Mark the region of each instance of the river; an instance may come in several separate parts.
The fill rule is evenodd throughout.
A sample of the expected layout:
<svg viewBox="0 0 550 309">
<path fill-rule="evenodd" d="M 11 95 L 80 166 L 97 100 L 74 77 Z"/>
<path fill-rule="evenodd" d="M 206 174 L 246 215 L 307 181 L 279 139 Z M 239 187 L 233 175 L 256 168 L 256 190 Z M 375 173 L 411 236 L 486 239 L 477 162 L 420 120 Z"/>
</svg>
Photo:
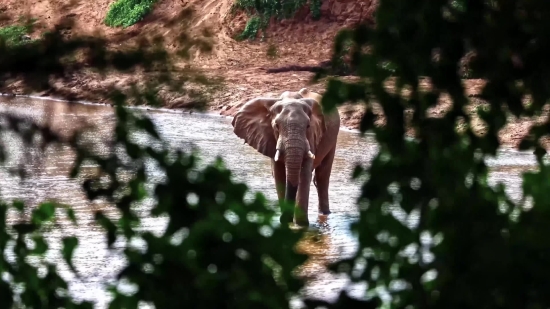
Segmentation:
<svg viewBox="0 0 550 309">
<path fill-rule="evenodd" d="M 71 232 L 80 237 L 82 242 L 75 253 L 74 261 L 77 268 L 85 276 L 86 280 L 78 280 L 71 277 L 64 266 L 60 265 L 63 274 L 71 283 L 71 292 L 79 299 L 91 300 L 97 303 L 96 308 L 106 308 L 107 297 L 101 283 L 111 279 L 113 272 L 124 264 L 119 256 L 107 254 L 102 231 L 92 224 L 93 210 L 102 209 L 108 212 L 110 206 L 102 202 L 90 202 L 86 200 L 78 181 L 67 177 L 75 156 L 68 147 L 48 149 L 45 156 L 40 155 L 36 149 L 23 149 L 20 141 L 11 134 L 3 133 L 4 143 L 9 146 L 9 159 L 0 169 L 0 194 L 4 200 L 21 199 L 32 206 L 49 198 L 73 206 L 81 224 L 76 229 L 71 226 Z M 303 291 L 305 295 L 332 300 L 347 283 L 346 278 L 335 276 L 324 271 L 324 264 L 352 255 L 358 245 L 348 231 L 349 224 L 359 216 L 355 201 L 359 193 L 359 184 L 349 179 L 356 163 L 367 163 L 376 155 L 377 147 L 372 136 L 361 137 L 355 132 L 342 130 L 339 135 L 337 149 L 330 184 L 330 202 L 332 214 L 322 220 L 318 219 L 316 207 L 317 195 L 315 188 L 311 189 L 309 219 L 313 228 L 318 228 L 323 236 L 319 240 L 306 242 L 303 247 L 313 256 L 305 266 L 304 273 L 311 277 Z M 231 118 L 215 115 L 179 112 L 166 110 L 142 109 L 153 120 L 159 132 L 171 146 L 187 150 L 197 146 L 203 159 L 202 164 L 210 163 L 219 155 L 233 172 L 234 180 L 247 183 L 252 192 L 261 191 L 269 200 L 277 200 L 270 169 L 270 161 L 232 134 Z M 7 112 L 41 121 L 48 119 L 55 131 L 68 132 L 87 123 L 96 126 L 89 138 L 106 149 L 114 120 L 113 107 L 106 105 L 82 104 L 68 104 L 64 102 L 29 98 L 14 98 L 0 97 L 0 112 Z M 491 169 L 490 180 L 492 184 L 503 181 L 511 198 L 518 199 L 521 195 L 521 173 L 536 168 L 536 162 L 532 152 L 521 152 L 505 148 L 499 151 L 498 157 L 487 161 Z M 24 158 L 31 159 L 24 164 L 28 177 L 22 181 L 10 173 Z M 160 229 L 165 224 L 161 219 L 144 220 L 145 228 Z M 65 235 L 63 229 L 51 233 L 49 239 L 59 246 L 58 240 Z M 361 285 L 350 288 L 352 294 L 359 296 L 362 291 Z M 93 173 L 93 167 L 83 169 L 83 173 Z M 48 256 L 56 261 L 60 256 Z"/>
</svg>

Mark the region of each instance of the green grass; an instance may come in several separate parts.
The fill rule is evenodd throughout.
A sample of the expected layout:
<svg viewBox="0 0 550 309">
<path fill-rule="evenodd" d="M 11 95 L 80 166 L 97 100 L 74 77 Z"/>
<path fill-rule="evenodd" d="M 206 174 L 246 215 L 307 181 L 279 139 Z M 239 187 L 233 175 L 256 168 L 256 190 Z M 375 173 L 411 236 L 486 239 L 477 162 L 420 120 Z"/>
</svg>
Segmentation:
<svg viewBox="0 0 550 309">
<path fill-rule="evenodd" d="M 7 46 L 14 46 L 27 43 L 30 40 L 25 40 L 23 36 L 30 32 L 30 25 L 12 25 L 0 28 L 0 38 L 4 41 Z"/>
<path fill-rule="evenodd" d="M 247 12 L 251 17 L 248 21 L 243 33 L 240 34 L 237 39 L 254 39 L 260 30 L 265 30 L 271 17 L 275 17 L 278 19 L 292 18 L 297 11 L 303 7 L 309 4 L 310 9 L 314 18 L 317 19 L 320 17 L 320 8 L 323 0 L 263 0 L 259 1 L 255 0 L 236 0 L 233 7 L 236 9 Z"/>
<path fill-rule="evenodd" d="M 122 27 L 126 28 L 138 22 L 151 11 L 153 6 L 156 2 L 156 0 L 118 0 L 110 5 L 109 10 L 104 20 L 105 24 L 111 27 Z"/>
<path fill-rule="evenodd" d="M 252 16 L 248 21 L 243 31 L 237 38 L 240 40 L 248 39 L 252 39 L 252 40 L 256 37 L 259 30 L 264 29 L 265 29 L 267 23 L 267 19 L 264 18 L 259 16 Z"/>
</svg>

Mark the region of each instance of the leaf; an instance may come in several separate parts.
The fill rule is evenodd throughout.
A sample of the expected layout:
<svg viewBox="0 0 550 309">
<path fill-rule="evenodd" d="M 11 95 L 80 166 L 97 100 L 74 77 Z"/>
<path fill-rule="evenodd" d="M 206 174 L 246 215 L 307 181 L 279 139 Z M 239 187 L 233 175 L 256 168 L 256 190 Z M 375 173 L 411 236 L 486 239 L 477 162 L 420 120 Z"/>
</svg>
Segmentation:
<svg viewBox="0 0 550 309">
<path fill-rule="evenodd" d="M 161 138 L 160 137 L 155 127 L 153 122 L 149 119 L 145 118 L 141 119 L 136 120 L 136 125 L 137 127 L 142 129 L 149 133 L 149 134 L 157 139 Z"/>
<path fill-rule="evenodd" d="M 363 134 L 374 127 L 374 123 L 376 118 L 376 115 L 372 112 L 371 108 L 367 109 L 361 120 L 360 125 L 360 132 Z"/>
<path fill-rule="evenodd" d="M 0 280 L 0 304 L 1 302 L 3 308 L 12 308 L 13 304 L 13 292 L 11 288 L 8 283 L 7 283 L 2 280 Z"/>
<path fill-rule="evenodd" d="M 534 153 L 538 160 L 538 161 L 542 161 L 542 157 L 548 152 L 545 149 L 539 146 L 538 145 L 535 149 Z"/>
<path fill-rule="evenodd" d="M 18 200 L 14 201 L 13 202 L 13 207 L 20 211 L 20 212 L 24 211 L 25 205 L 22 201 Z"/>
<path fill-rule="evenodd" d="M 352 179 L 356 179 L 362 175 L 365 171 L 365 169 L 359 164 L 357 164 L 354 169 L 352 175 Z"/>
<path fill-rule="evenodd" d="M 28 234 L 33 232 L 37 230 L 38 227 L 34 224 L 24 223 L 19 223 L 21 224 L 17 224 L 13 225 L 13 227 L 19 235 L 20 234 Z"/>
<path fill-rule="evenodd" d="M 83 154 L 79 152 L 77 155 L 76 159 L 74 161 L 73 166 L 69 174 L 70 179 L 71 178 L 75 178 L 78 174 L 79 173 L 83 163 L 84 158 L 85 158 Z"/>
<path fill-rule="evenodd" d="M 32 238 L 35 244 L 35 248 L 32 251 L 33 254 L 36 254 L 41 256 L 45 254 L 46 253 L 48 249 L 48 245 L 42 236 L 37 236 Z"/>
<path fill-rule="evenodd" d="M 141 157 L 142 149 L 137 145 L 133 143 L 128 143 L 130 142 L 126 143 L 126 147 L 128 155 L 133 159 L 137 159 L 137 158 Z"/>
<path fill-rule="evenodd" d="M 74 251 L 78 245 L 79 241 L 77 237 L 71 236 L 70 236 L 68 237 L 63 238 L 63 245 L 62 254 L 64 259 L 75 274 L 77 274 L 76 270 L 73 264 L 73 257 Z"/>
<path fill-rule="evenodd" d="M 55 214 L 56 204 L 50 202 L 46 202 L 39 205 L 33 212 L 31 221 L 35 224 L 40 225 L 45 222 L 49 222 L 53 219 Z"/>
<path fill-rule="evenodd" d="M 100 211 L 98 211 L 97 213 L 96 211 L 95 219 L 103 228 L 107 230 L 108 247 L 111 248 L 112 244 L 116 241 L 116 234 L 117 228 L 115 224 L 110 220 Z"/>
<path fill-rule="evenodd" d="M 75 214 L 74 209 L 70 208 L 72 207 L 67 207 L 66 209 L 66 213 L 68 217 L 71 221 L 73 224 L 77 225 L 77 220 Z"/>
</svg>

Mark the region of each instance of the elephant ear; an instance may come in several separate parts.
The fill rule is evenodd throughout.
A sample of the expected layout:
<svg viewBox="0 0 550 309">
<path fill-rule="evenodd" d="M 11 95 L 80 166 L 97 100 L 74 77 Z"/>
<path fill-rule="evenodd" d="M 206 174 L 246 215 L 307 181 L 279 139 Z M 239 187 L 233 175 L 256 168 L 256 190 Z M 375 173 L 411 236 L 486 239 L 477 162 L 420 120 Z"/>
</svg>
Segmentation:
<svg viewBox="0 0 550 309">
<path fill-rule="evenodd" d="M 276 141 L 271 122 L 272 122 L 270 111 L 270 107 L 280 99 L 272 98 L 256 98 L 249 101 L 243 105 L 233 118 L 232 123 L 234 133 L 240 138 L 244 139 L 245 142 L 264 155 L 272 158 L 275 156 L 276 148 Z"/>
<path fill-rule="evenodd" d="M 321 102 L 322 96 L 318 93 L 311 91 L 310 90 L 306 88 L 303 88 L 298 91 L 298 94 L 305 98 L 308 98 L 316 100 L 319 104 Z"/>
<path fill-rule="evenodd" d="M 319 144 L 322 137 L 326 131 L 326 126 L 325 117 L 320 103 L 313 99 L 308 98 L 300 99 L 305 102 L 310 106 L 312 111 L 310 119 L 310 131 L 312 138 L 312 143 L 316 148 Z"/>
</svg>

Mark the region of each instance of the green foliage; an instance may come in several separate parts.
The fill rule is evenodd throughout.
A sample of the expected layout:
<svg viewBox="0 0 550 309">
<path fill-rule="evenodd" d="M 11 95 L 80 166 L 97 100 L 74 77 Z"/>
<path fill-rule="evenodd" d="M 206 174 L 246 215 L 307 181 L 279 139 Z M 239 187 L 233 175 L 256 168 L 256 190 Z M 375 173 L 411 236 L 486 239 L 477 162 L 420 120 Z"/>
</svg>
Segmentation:
<svg viewBox="0 0 550 309">
<path fill-rule="evenodd" d="M 292 18 L 297 11 L 309 3 L 309 7 L 312 13 L 313 19 L 318 19 L 321 13 L 320 9 L 323 0 L 256 0 L 236 0 L 233 7 L 236 9 L 243 10 L 251 16 L 242 34 L 238 35 L 238 39 L 255 39 L 260 30 L 265 30 L 268 25 L 271 18 L 282 19 Z"/>
<path fill-rule="evenodd" d="M 14 46 L 24 44 L 30 41 L 24 37 L 32 30 L 31 25 L 10 25 L 12 26 L 0 27 L 0 41 L 3 41 L 6 45 L 10 46 Z"/>
<path fill-rule="evenodd" d="M 310 8 L 312 15 L 313 19 L 316 20 L 320 18 L 321 16 L 321 9 L 322 1 L 324 0 L 310 0 Z"/>
<path fill-rule="evenodd" d="M 550 245 L 550 203 L 546 195 L 550 188 L 550 166 L 541 159 L 545 152 L 539 140 L 550 133 L 548 122 L 532 126 L 529 137 L 520 143 L 521 149 L 534 149 L 539 169 L 523 173 L 523 200 L 513 201 L 505 194 L 505 185 L 489 186 L 486 159 L 495 155 L 500 145 L 497 133 L 508 123 L 510 115 L 531 119 L 543 112 L 550 96 L 550 63 L 546 58 L 549 53 L 550 5 L 546 0 L 513 2 L 439 1 L 381 0 L 376 16 L 376 28 L 361 27 L 340 32 L 335 42 L 334 61 L 349 47 L 350 62 L 362 79 L 355 81 L 330 80 L 321 104 L 328 110 L 344 102 L 364 103 L 367 110 L 361 122 L 361 132 L 373 132 L 380 148 L 369 166 L 357 166 L 353 177 L 366 176 L 359 199 L 360 217 L 350 228 L 360 241 L 356 255 L 329 266 L 332 271 L 347 275 L 353 282 L 367 282 L 366 300 L 351 299 L 344 290 L 334 304 L 306 298 L 306 308 L 543 308 L 549 307 Z M 108 156 L 95 156 L 81 133 L 64 139 L 32 120 L 1 113 L 0 130 L 19 132 L 28 147 L 37 141 L 61 143 L 74 148 L 77 156 L 72 177 L 86 177 L 78 173 L 81 165 L 95 163 L 102 173 L 82 183 L 89 200 L 105 198 L 114 204 L 120 215 L 114 219 L 99 211 L 94 215 L 98 226 L 104 229 L 109 249 L 119 240 L 128 263 L 109 286 L 113 298 L 108 308 L 137 308 L 141 301 L 159 308 L 289 308 L 289 298 L 296 295 L 303 284 L 293 273 L 307 258 L 293 249 L 304 233 L 276 223 L 276 213 L 260 193 L 251 201 L 245 201 L 246 185 L 233 182 L 221 159 L 203 168 L 197 168 L 198 155 L 173 150 L 165 145 L 149 118 L 129 111 L 122 106 L 131 97 L 114 91 L 116 125 Z M 6 308 L 92 308 L 88 303 L 78 304 L 66 293 L 67 285 L 55 267 L 42 258 L 52 247 L 43 235 L 55 225 L 61 205 L 42 203 L 29 212 L 29 205 L 0 203 L 0 273 L 0 301 Z M 167 54 L 154 48 L 152 42 L 145 42 L 138 51 L 109 54 L 101 40 L 74 39 L 65 42 L 56 32 L 46 35 L 44 41 L 8 48 L 0 45 L 0 73 L 37 77 L 35 72 L 42 71 L 63 76 L 65 69 L 56 59 L 83 49 L 91 66 L 102 69 L 160 68 L 170 73 Z M 478 54 L 469 66 L 473 73 L 488 79 L 482 93 L 489 107 L 475 109 L 489 129 L 484 135 L 473 134 L 472 116 L 464 111 L 471 104 L 463 89 L 458 69 L 461 58 L 472 49 Z M 139 229 L 142 218 L 155 216 L 168 218 L 168 227 L 159 235 Z M 149 190 L 145 162 L 154 162 L 163 172 L 166 180 Z M 427 112 L 444 93 L 451 97 L 451 109 L 439 118 L 429 117 Z M 68 232 L 60 251 L 68 266 L 80 241 Z M 149 103 L 156 102 L 156 83 L 145 90 L 137 89 L 132 94 Z M 116 288 L 124 279 L 139 286 L 137 294 L 125 295 Z M 136 132 L 156 143 L 140 145 L 129 137 Z M 375 126 L 375 110 L 384 112 L 385 126 Z M 419 90 L 419 77 L 428 78 L 435 87 Z M 383 85 L 392 74 L 397 83 L 393 92 Z M 146 199 L 154 199 L 154 207 L 145 211 L 140 205 Z M 10 143 L 1 142 L 0 159 L 4 159 Z M 416 139 L 404 138 L 408 126 L 415 130 Z M 128 243 L 137 239 L 147 244 L 139 250 Z M 182 84 L 170 84 L 172 76 L 162 75 L 158 78 L 174 87 Z M 523 66 L 518 68 L 511 56 L 522 60 Z M 405 87 L 412 91 L 406 98 L 400 94 Z M 433 50 L 439 50 L 439 60 L 433 61 Z M 411 111 L 411 120 L 406 124 L 405 111 Z M 529 104 L 521 104 L 525 95 L 530 95 Z M 74 219 L 70 208 L 65 215 Z M 132 175 L 121 180 L 120 173 Z M 456 131 L 457 122 L 465 126 Z M 48 74 L 37 75 L 47 80 Z"/>
<path fill-rule="evenodd" d="M 351 56 L 353 53 L 355 46 L 354 42 L 350 39 L 343 43 L 341 48 L 338 52 L 333 55 L 331 63 L 331 73 L 341 75 L 339 74 L 346 75 L 355 73 L 351 61 Z"/>
<path fill-rule="evenodd" d="M 125 97 L 118 93 L 114 98 L 118 122 L 116 128 L 116 143 L 113 147 L 121 146 L 127 154 L 112 153 L 109 158 L 93 158 L 99 166 L 105 167 L 97 178 L 90 180 L 87 192 L 91 200 L 102 197 L 112 198 L 112 192 L 128 187 L 127 193 L 116 199 L 115 204 L 123 215 L 116 221 L 109 220 L 101 211 L 95 216 L 109 235 L 109 245 L 113 245 L 115 238 L 122 237 L 129 242 L 136 239 L 144 241 L 148 249 L 146 252 L 126 246 L 124 253 L 128 263 L 119 275 L 139 286 L 142 299 L 153 304 L 158 308 L 179 308 L 191 304 L 198 308 L 245 308 L 257 306 L 269 308 L 283 308 L 288 306 L 287 293 L 296 293 L 302 283 L 290 274 L 305 261 L 305 256 L 295 253 L 294 246 L 302 235 L 299 231 L 292 231 L 288 226 L 276 224 L 276 213 L 266 206 L 266 201 L 262 194 L 257 194 L 253 201 L 245 202 L 246 185 L 232 182 L 231 172 L 224 168 L 221 159 L 202 169 L 196 169 L 197 156 L 165 148 L 155 149 L 151 146 L 134 144 L 129 137 L 130 133 L 137 132 L 149 135 L 151 141 L 162 142 L 149 119 L 135 115 L 122 107 Z M 148 212 L 139 211 L 142 217 L 168 217 L 168 227 L 160 236 L 139 230 L 140 219 L 131 204 L 142 201 L 148 197 L 153 197 L 158 203 Z M 146 182 L 145 159 L 154 161 L 165 173 L 167 181 L 158 185 L 149 193 L 143 189 Z M 133 171 L 135 177 L 124 183 L 114 181 L 126 156 L 133 158 L 129 170 Z M 112 304 L 121 305 L 129 300 L 113 285 L 111 289 L 114 296 Z M 97 188 L 102 176 L 113 180 L 107 190 Z M 76 161 L 83 162 L 84 156 Z"/>
<path fill-rule="evenodd" d="M 105 24 L 111 27 L 122 27 L 126 28 L 138 22 L 145 16 L 150 13 L 153 7 L 157 0 L 117 0 L 109 6 L 108 12 L 105 18 Z"/>
<path fill-rule="evenodd" d="M 265 28 L 267 24 L 267 20 L 265 18 L 258 16 L 252 16 L 248 21 L 243 31 L 237 38 L 240 40 L 248 39 L 252 39 L 256 38 L 257 35 L 260 30 Z"/>
<path fill-rule="evenodd" d="M 123 71 L 139 68 L 147 70 L 154 68 L 162 72 L 159 76 L 151 75 L 155 81 L 143 88 L 135 86 L 128 92 L 112 91 L 116 123 L 107 155 L 95 156 L 94 145 L 86 137 L 86 129 L 64 138 L 29 118 L 20 118 L 5 112 L 0 114 L 0 131 L 12 130 L 22 136 L 26 147 L 38 149 L 54 142 L 73 149 L 76 155 L 71 177 L 83 180 L 83 188 L 89 200 L 105 199 L 113 204 L 119 215 L 114 218 L 100 210 L 95 213 L 95 224 L 105 232 L 106 245 L 114 253 L 123 253 L 126 263 L 114 282 L 107 285 L 112 298 L 108 308 L 137 308 L 141 302 L 160 308 L 179 308 L 191 306 L 195 308 L 289 308 L 289 298 L 297 294 L 304 283 L 294 275 L 297 267 L 305 262 L 306 256 L 295 251 L 295 246 L 304 232 L 279 223 L 277 211 L 270 207 L 262 194 L 257 193 L 252 201 L 244 199 L 249 190 L 245 184 L 233 182 L 231 173 L 220 160 L 201 168 L 197 167 L 198 155 L 172 149 L 166 145 L 148 118 L 124 107 L 128 99 L 154 105 L 159 87 L 182 87 L 177 78 L 171 75 L 171 58 L 149 40 L 135 50 L 107 52 L 101 38 L 85 39 L 75 37 L 67 40 L 54 31 L 33 44 L 0 49 L 0 72 L 20 75 L 30 86 L 44 83 L 49 75 L 25 74 L 28 68 L 41 67 L 47 72 L 63 75 L 71 71 L 56 59 L 83 51 L 88 57 L 84 60 L 102 72 L 107 68 Z M 29 206 L 16 201 L 11 205 L 0 204 L 0 271 L 6 279 L 0 283 L 0 300 L 5 308 L 92 308 L 91 303 L 78 303 L 68 293 L 68 283 L 60 276 L 56 266 L 41 258 L 55 250 L 44 235 L 52 228 L 65 228 L 55 224 L 62 206 L 52 203 L 41 204 L 27 217 Z M 79 238 L 67 232 L 59 252 L 72 273 L 79 277 L 79 269 L 73 265 L 73 255 L 80 243 Z M 141 219 L 151 217 L 168 217 L 167 229 L 160 234 L 142 230 Z M 155 184 L 153 189 L 146 188 L 151 183 L 145 167 L 152 163 L 158 165 L 166 180 Z M 139 286 L 138 294 L 129 295 L 117 288 L 122 281 Z M 91 165 L 98 167 L 98 173 L 94 176 L 81 172 L 81 167 Z M 9 143 L 1 141 L 0 159 L 5 158 L 4 152 L 10 152 Z M 74 211 L 68 207 L 65 216 L 77 225 Z M 154 207 L 144 210 L 142 202 L 147 199 L 155 200 Z M 136 143 L 132 137 L 136 134 L 143 136 L 147 143 Z M 144 242 L 146 250 L 130 245 L 136 241 Z M 7 215 L 14 210 L 21 216 L 15 220 Z M 185 76 L 184 81 L 201 78 L 194 76 Z M 116 241 L 123 244 L 114 248 Z M 119 177 L 121 173 L 130 177 Z"/>
<path fill-rule="evenodd" d="M 364 103 L 367 110 L 361 122 L 361 132 L 373 132 L 381 148 L 369 167 L 359 165 L 354 176 L 368 175 L 358 201 L 361 208 L 360 220 L 351 226 L 360 243 L 356 256 L 330 266 L 333 271 L 346 274 L 355 282 L 366 282 L 368 300 L 352 306 L 342 297 L 332 308 L 357 308 L 384 302 L 386 308 L 543 308 L 550 304 L 547 278 L 550 274 L 548 249 L 550 242 L 545 236 L 549 231 L 550 209 L 547 196 L 549 167 L 541 158 L 546 152 L 538 141 L 550 133 L 549 123 L 534 126 L 519 148 L 534 150 L 538 163 L 538 170 L 523 173 L 523 199 L 514 202 L 506 195 L 504 183 L 491 187 L 488 182 L 489 169 L 484 160 L 495 155 L 500 144 L 498 133 L 507 123 L 511 115 L 533 120 L 548 105 L 550 66 L 546 56 L 550 51 L 548 31 L 550 6 L 547 1 L 503 1 L 487 3 L 480 1 L 382 1 L 376 13 L 376 28 L 360 27 L 352 31 L 342 31 L 336 39 L 335 57 L 350 39 L 358 46 L 352 54 L 353 63 L 362 78 L 359 82 L 330 81 L 322 104 L 328 109 L 347 101 Z M 469 64 L 473 74 L 488 79 L 482 93 L 491 108 L 478 110 L 478 115 L 489 128 L 484 135 L 475 134 L 472 127 L 473 117 L 464 111 L 471 103 L 465 93 L 458 70 L 460 61 L 471 49 L 478 54 Z M 450 95 L 452 109 L 440 118 L 429 117 L 427 111 L 436 105 L 442 94 Z M 419 90 L 420 76 L 428 79 L 435 87 L 428 90 Z M 383 127 L 375 126 L 376 110 L 383 111 L 386 122 Z M 392 91 L 384 87 L 384 82 L 393 74 L 396 86 Z M 415 140 L 404 138 L 408 127 L 415 129 Z M 454 130 L 460 120 L 467 124 L 464 130 Z M 384 62 L 393 64 L 393 73 L 382 67 Z M 408 98 L 400 95 L 405 87 L 412 91 Z M 410 112 L 412 119 L 406 127 L 404 114 Z M 521 104 L 527 94 L 533 98 L 529 104 Z M 439 60 L 433 60 L 433 50 L 439 50 Z M 522 59 L 519 68 L 513 58 Z"/>
<path fill-rule="evenodd" d="M 0 256 L 0 270 L 4 280 L 0 282 L 0 299 L 5 308 L 21 308 L 22 304 L 28 308 L 92 308 L 91 304 L 87 302 L 76 304 L 69 295 L 67 283 L 59 275 L 55 264 L 45 261 L 45 257 L 50 247 L 44 236 L 48 226 L 52 224 L 59 229 L 55 221 L 54 213 L 56 209 L 63 209 L 61 205 L 50 203 L 43 203 L 33 210 L 29 221 L 24 220 L 24 214 L 26 210 L 23 204 L 18 201 L 11 204 L 0 204 L 0 252 L 4 253 Z M 73 245 L 75 240 L 71 235 L 63 239 L 63 243 Z M 67 249 L 64 258 L 69 264 L 72 257 L 72 250 Z M 11 219 L 9 213 L 18 214 L 18 223 L 10 224 Z M 7 258 L 11 255 L 17 257 L 14 259 Z"/>
</svg>

